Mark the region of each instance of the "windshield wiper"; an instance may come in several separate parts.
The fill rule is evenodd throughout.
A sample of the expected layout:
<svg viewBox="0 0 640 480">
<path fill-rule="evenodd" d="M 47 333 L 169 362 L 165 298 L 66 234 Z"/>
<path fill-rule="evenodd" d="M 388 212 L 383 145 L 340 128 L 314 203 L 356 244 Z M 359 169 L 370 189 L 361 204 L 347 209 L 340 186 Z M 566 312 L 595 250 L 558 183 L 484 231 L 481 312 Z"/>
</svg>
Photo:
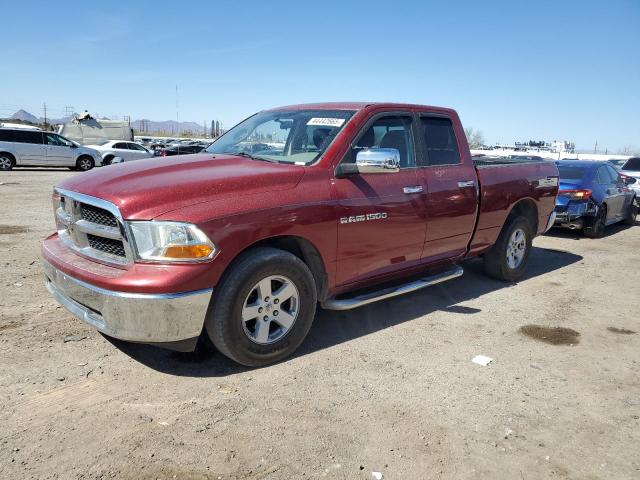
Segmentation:
<svg viewBox="0 0 640 480">
<path fill-rule="evenodd" d="M 249 158 L 253 160 L 269 162 L 270 163 L 280 163 L 276 160 L 268 159 L 269 158 L 257 157 L 252 155 L 246 152 L 238 152 L 234 153 L 228 152 L 228 154 L 245 157 L 245 158 Z"/>
</svg>

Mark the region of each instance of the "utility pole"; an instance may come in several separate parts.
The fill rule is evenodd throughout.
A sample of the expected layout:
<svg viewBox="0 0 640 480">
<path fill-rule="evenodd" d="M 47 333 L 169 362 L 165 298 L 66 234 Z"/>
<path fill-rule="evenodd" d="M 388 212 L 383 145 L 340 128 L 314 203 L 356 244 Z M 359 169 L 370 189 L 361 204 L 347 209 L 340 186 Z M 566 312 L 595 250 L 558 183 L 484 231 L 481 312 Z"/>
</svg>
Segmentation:
<svg viewBox="0 0 640 480">
<path fill-rule="evenodd" d="M 178 136 L 180 134 L 179 119 L 179 111 L 178 92 L 178 85 L 176 84 L 175 88 L 176 108 L 176 124 L 177 132 Z"/>
<path fill-rule="evenodd" d="M 598 141 L 596 139 L 594 147 L 594 152 L 592 153 L 596 154 L 597 152 Z"/>
<path fill-rule="evenodd" d="M 43 102 L 44 118 L 44 124 L 46 130 L 47 128 L 47 109 L 46 102 Z"/>
</svg>

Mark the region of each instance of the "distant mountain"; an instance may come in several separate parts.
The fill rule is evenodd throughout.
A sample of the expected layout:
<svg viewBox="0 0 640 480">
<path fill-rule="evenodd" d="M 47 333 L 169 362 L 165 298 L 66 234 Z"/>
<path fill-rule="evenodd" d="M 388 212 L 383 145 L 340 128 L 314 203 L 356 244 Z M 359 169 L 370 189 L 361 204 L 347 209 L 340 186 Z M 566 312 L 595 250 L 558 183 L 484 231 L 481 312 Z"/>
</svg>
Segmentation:
<svg viewBox="0 0 640 480">
<path fill-rule="evenodd" d="M 13 120 L 18 120 L 35 123 L 39 123 L 40 122 L 39 118 L 26 111 L 22 109 L 21 109 L 17 111 L 9 118 Z"/>
<path fill-rule="evenodd" d="M 190 131 L 194 133 L 203 133 L 203 126 L 195 122 L 177 122 L 172 120 L 162 121 L 155 121 L 146 119 L 142 119 L 131 122 L 131 127 L 140 132 L 154 133 L 159 132 L 177 135 L 181 132 Z M 11 116 L 10 119 L 24 121 L 34 123 L 44 123 L 44 118 L 35 116 L 21 108 Z M 48 118 L 47 122 L 53 125 L 66 123 L 76 117 L 76 112 L 72 115 L 61 118 Z M 108 117 L 100 117 L 104 120 L 108 120 Z"/>
</svg>

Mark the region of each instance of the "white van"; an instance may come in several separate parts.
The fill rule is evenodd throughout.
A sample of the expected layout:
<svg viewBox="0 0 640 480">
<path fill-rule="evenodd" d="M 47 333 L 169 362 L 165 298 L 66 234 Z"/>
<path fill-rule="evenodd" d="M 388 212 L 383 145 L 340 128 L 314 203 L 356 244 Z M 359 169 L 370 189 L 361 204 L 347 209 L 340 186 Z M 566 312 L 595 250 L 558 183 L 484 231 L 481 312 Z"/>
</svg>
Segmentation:
<svg viewBox="0 0 640 480">
<path fill-rule="evenodd" d="M 15 167 L 30 166 L 67 167 L 73 170 L 85 171 L 101 164 L 102 158 L 99 152 L 90 148 L 83 147 L 53 132 L 12 128 L 0 128 L 0 170 L 5 171 L 10 170 Z"/>
</svg>

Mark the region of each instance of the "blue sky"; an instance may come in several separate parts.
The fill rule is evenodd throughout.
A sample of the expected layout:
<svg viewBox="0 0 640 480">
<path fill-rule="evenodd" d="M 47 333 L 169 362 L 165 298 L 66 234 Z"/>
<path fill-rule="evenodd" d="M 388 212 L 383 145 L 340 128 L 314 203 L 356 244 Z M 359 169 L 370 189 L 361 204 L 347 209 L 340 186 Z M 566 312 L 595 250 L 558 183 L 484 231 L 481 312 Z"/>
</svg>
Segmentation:
<svg viewBox="0 0 640 480">
<path fill-rule="evenodd" d="M 2 2 L 3 40 L 0 44 L 0 116 L 10 114 L 19 106 L 41 116 L 43 102 L 47 101 L 50 116 L 61 116 L 68 105 L 109 116 L 114 115 L 160 120 L 176 118 L 175 85 L 179 85 L 179 119 L 201 122 L 219 118 L 227 128 L 259 109 L 286 104 L 339 100 L 396 101 L 456 107 L 465 125 L 481 129 L 489 143 L 531 139 L 573 139 L 580 148 L 609 148 L 610 153 L 629 145 L 640 150 L 640 0 L 578 1 L 332 1 L 241 1 L 131 2 Z"/>
</svg>

